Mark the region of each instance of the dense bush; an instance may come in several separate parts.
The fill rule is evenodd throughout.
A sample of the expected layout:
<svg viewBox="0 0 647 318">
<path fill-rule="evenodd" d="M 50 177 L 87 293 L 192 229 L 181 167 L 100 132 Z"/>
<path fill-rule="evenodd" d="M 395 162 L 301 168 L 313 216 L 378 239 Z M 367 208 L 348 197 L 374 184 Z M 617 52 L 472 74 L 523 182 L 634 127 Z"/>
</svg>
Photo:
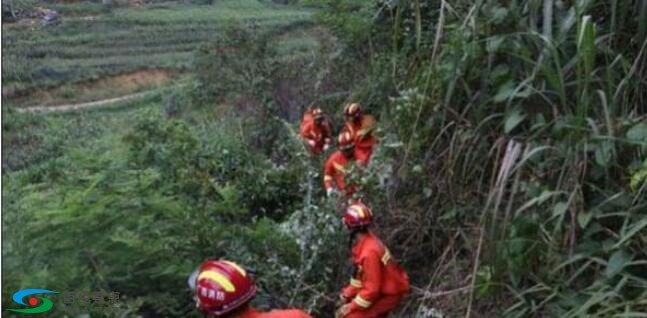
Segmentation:
<svg viewBox="0 0 647 318">
<path fill-rule="evenodd" d="M 7 259 L 4 269 L 16 274 L 4 282 L 8 291 L 31 286 L 55 286 L 56 290 L 120 291 L 128 309 L 159 315 L 183 315 L 192 308 L 185 284 L 186 276 L 201 260 L 211 257 L 226 257 L 256 267 L 262 277 L 261 282 L 276 294 L 270 300 L 263 291 L 258 299 L 266 305 L 305 304 L 310 300 L 289 292 L 295 291 L 284 280 L 296 279 L 289 274 L 298 272 L 309 277 L 312 266 L 305 267 L 304 262 L 311 262 L 308 250 L 315 248 L 310 242 L 319 242 L 326 237 L 296 239 L 302 232 L 287 226 L 284 236 L 279 232 L 277 224 L 263 216 L 279 217 L 288 211 L 268 210 L 274 206 L 253 196 L 258 194 L 275 201 L 266 194 L 274 181 L 258 184 L 258 175 L 276 175 L 279 181 L 282 169 L 256 161 L 259 157 L 247 153 L 247 146 L 230 134 L 211 135 L 209 141 L 200 140 L 194 130 L 181 120 L 166 120 L 157 113 L 143 112 L 131 130 L 122 135 L 109 135 L 87 148 L 72 147 L 66 155 L 47 165 L 47 174 L 59 173 L 55 178 L 42 177 L 36 182 L 27 177 L 31 172 L 19 172 L 3 177 L 5 182 L 12 186 L 3 189 L 5 216 L 2 221 L 12 224 L 2 232 L 13 239 L 3 242 L 3 258 Z M 232 169 L 233 159 L 240 160 L 239 170 Z M 267 210 L 259 212 L 254 204 L 263 205 Z M 286 210 L 295 203 L 283 202 Z M 255 184 L 269 188 L 249 188 Z M 218 151 L 213 145 L 226 146 Z M 310 304 L 314 308 L 321 305 L 316 302 Z"/>
<path fill-rule="evenodd" d="M 406 1 L 385 3 L 378 8 L 354 6 L 362 15 L 350 10 L 351 2 L 334 0 L 324 2 L 319 20 L 328 24 L 345 45 L 349 63 L 364 61 L 366 81 L 355 81 L 353 88 L 359 100 L 368 102 L 371 112 L 381 116 L 383 156 L 378 156 L 369 171 L 387 182 L 365 181 L 370 202 L 390 208 L 383 212 L 382 226 L 403 253 L 406 266 L 414 273 L 414 285 L 428 287 L 415 292 L 408 310 L 422 316 L 440 309 L 450 316 L 489 311 L 493 303 L 501 309 L 497 316 L 609 316 L 613 314 L 643 312 L 647 277 L 640 273 L 645 265 L 645 183 L 637 176 L 645 159 L 645 88 L 638 83 L 646 79 L 636 68 L 644 64 L 644 33 L 637 32 L 647 11 L 637 18 L 617 20 L 640 4 L 578 1 L 569 6 L 561 2 L 478 2 Z M 390 70 L 391 77 L 381 91 L 389 95 L 375 95 L 375 85 L 389 76 L 374 70 Z M 356 47 L 357 43 L 374 43 L 372 52 Z M 392 41 L 376 41 L 387 35 Z M 430 276 L 429 267 L 437 272 Z"/>
</svg>

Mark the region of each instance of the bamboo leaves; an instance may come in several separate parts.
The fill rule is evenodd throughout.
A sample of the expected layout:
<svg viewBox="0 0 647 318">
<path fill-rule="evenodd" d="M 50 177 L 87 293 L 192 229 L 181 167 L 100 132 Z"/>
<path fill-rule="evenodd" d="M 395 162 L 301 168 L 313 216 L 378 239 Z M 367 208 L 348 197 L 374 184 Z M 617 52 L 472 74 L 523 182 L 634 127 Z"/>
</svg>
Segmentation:
<svg viewBox="0 0 647 318">
<path fill-rule="evenodd" d="M 638 193 L 642 192 L 647 184 L 647 159 L 645 159 L 641 167 L 631 175 L 630 186 L 633 191 Z"/>
<path fill-rule="evenodd" d="M 516 108 L 510 112 L 506 115 L 505 120 L 504 129 L 505 133 L 510 133 L 516 127 L 525 119 L 526 115 L 522 113 L 520 109 Z"/>
<path fill-rule="evenodd" d="M 637 145 L 641 145 L 643 149 L 647 150 L 647 122 L 639 122 L 628 130 L 626 134 L 627 139 L 631 141 L 636 143 Z"/>
<path fill-rule="evenodd" d="M 494 102 L 499 103 L 505 101 L 514 96 L 515 88 L 516 86 L 514 81 L 510 80 L 503 84 L 499 87 L 497 92 L 493 99 Z"/>
<path fill-rule="evenodd" d="M 581 98 L 577 108 L 579 116 L 587 116 L 589 107 L 590 97 L 589 89 L 592 76 L 594 63 L 596 54 L 595 39 L 596 32 L 595 25 L 592 20 L 591 16 L 584 16 L 580 24 L 576 43 L 577 45 L 577 64 L 578 74 L 577 78 L 578 90 L 578 94 Z"/>
<path fill-rule="evenodd" d="M 610 278 L 616 275 L 621 272 L 624 267 L 631 261 L 632 255 L 627 252 L 623 250 L 618 250 L 610 256 L 605 273 L 608 278 Z"/>
<path fill-rule="evenodd" d="M 585 211 L 580 211 L 577 215 L 577 219 L 578 223 L 582 229 L 586 228 L 589 224 L 593 217 L 593 215 L 591 212 Z"/>
<path fill-rule="evenodd" d="M 414 4 L 415 24 L 416 48 L 416 50 L 419 50 L 422 42 L 422 16 L 420 0 L 414 0 Z"/>
<path fill-rule="evenodd" d="M 635 222 L 624 228 L 621 232 L 620 240 L 614 245 L 614 248 L 617 248 L 625 244 L 640 232 L 645 230 L 647 227 L 647 216 L 643 216 L 639 221 Z"/>
</svg>

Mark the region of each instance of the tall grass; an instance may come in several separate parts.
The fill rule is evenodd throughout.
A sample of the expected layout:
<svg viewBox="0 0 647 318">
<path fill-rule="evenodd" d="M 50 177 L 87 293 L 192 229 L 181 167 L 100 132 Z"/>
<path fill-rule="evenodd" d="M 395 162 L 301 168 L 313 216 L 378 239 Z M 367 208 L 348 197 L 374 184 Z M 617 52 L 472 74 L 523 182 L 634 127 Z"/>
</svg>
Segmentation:
<svg viewBox="0 0 647 318">
<path fill-rule="evenodd" d="M 632 316 L 645 311 L 645 274 L 640 274 L 646 262 L 644 229 L 646 196 L 628 183 L 645 159 L 646 134 L 641 123 L 645 121 L 645 74 L 638 71 L 646 62 L 641 2 L 611 1 L 594 2 L 522 1 L 503 3 L 492 1 L 410 1 L 403 1 L 375 20 L 371 29 L 373 38 L 390 37 L 373 52 L 363 52 L 361 59 L 370 61 L 367 69 L 382 69 L 378 76 L 392 76 L 382 95 L 363 92 L 381 79 L 369 71 L 366 82 L 356 81 L 357 99 L 377 108 L 389 145 L 399 145 L 378 164 L 393 166 L 386 198 L 371 195 L 370 200 L 385 203 L 393 212 L 384 216 L 386 229 L 405 252 L 405 265 L 414 270 L 414 285 L 420 286 L 409 309 L 419 314 L 439 307 L 450 316 L 476 316 L 497 307 L 497 315 L 524 317 L 533 316 Z M 323 8 L 341 14 L 332 3 Z M 384 18 L 392 28 L 383 30 Z M 438 269 L 430 278 L 429 267 Z M 448 295 L 440 300 L 429 296 Z"/>
</svg>

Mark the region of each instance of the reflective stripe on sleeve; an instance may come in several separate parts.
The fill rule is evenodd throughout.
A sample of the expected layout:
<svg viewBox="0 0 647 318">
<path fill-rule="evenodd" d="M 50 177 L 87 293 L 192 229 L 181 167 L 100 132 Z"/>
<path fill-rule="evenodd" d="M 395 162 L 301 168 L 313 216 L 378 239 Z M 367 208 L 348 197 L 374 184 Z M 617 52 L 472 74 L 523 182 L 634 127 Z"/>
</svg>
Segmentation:
<svg viewBox="0 0 647 318">
<path fill-rule="evenodd" d="M 364 299 L 359 295 L 357 295 L 354 299 L 353 301 L 359 306 L 363 308 L 369 308 L 372 304 L 372 303 Z"/>
<path fill-rule="evenodd" d="M 382 263 L 385 265 L 387 265 L 388 261 L 391 259 L 391 255 L 388 249 L 385 249 L 385 252 L 381 259 Z"/>
</svg>

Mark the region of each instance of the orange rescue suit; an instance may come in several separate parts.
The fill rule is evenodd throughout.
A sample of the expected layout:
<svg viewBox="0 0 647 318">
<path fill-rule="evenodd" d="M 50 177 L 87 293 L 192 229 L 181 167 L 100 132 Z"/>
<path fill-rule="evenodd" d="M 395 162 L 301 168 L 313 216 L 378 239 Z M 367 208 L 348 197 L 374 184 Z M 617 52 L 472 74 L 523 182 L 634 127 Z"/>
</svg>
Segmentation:
<svg viewBox="0 0 647 318">
<path fill-rule="evenodd" d="M 249 308 L 242 313 L 238 318 L 313 318 L 310 315 L 300 310 L 293 309 L 291 310 L 273 310 L 269 312 L 265 312 L 263 313 L 259 312 L 252 308 Z"/>
<path fill-rule="evenodd" d="M 355 272 L 349 284 L 343 289 L 342 294 L 351 304 L 350 312 L 344 317 L 362 318 L 380 317 L 394 310 L 409 291 L 409 278 L 406 272 L 398 265 L 380 239 L 369 231 L 361 239 L 357 241 L 352 250 L 352 260 L 355 268 Z"/>
<path fill-rule="evenodd" d="M 320 125 L 316 123 L 310 112 L 305 112 L 300 128 L 300 136 L 306 143 L 307 148 L 311 153 L 318 154 L 322 152 L 325 145 L 331 145 L 331 140 L 332 130 L 329 122 L 325 118 Z M 314 146 L 309 144 L 310 141 L 314 142 Z"/>
<path fill-rule="evenodd" d="M 363 115 L 357 120 L 353 120 L 347 121 L 343 129 L 350 132 L 352 137 L 355 148 L 354 149 L 354 155 L 357 161 L 363 165 L 367 165 L 373 152 L 373 146 L 377 143 L 377 139 L 373 134 L 376 125 L 375 118 L 370 115 Z"/>
<path fill-rule="evenodd" d="M 345 191 L 347 196 L 355 192 L 355 185 L 350 185 L 346 190 L 345 180 L 345 176 L 350 169 L 350 162 L 344 155 L 342 151 L 338 150 L 329 156 L 324 165 L 324 186 L 326 191 L 334 187 L 335 187 L 340 191 Z"/>
</svg>

